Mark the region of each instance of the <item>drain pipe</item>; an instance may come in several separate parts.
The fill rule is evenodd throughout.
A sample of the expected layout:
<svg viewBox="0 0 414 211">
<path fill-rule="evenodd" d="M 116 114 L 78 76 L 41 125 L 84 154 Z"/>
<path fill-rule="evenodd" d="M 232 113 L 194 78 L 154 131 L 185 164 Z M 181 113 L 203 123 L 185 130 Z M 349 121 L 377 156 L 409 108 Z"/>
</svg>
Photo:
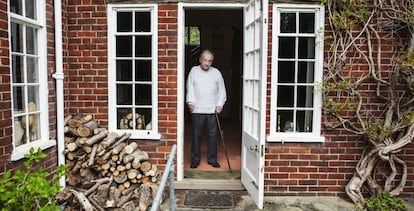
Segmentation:
<svg viewBox="0 0 414 211">
<path fill-rule="evenodd" d="M 53 77 L 56 81 L 56 103 L 57 109 L 56 107 L 57 113 L 57 147 L 58 165 L 65 165 L 64 146 L 64 98 L 63 81 L 64 77 L 63 70 L 63 57 L 62 50 L 63 52 L 62 41 L 62 27 L 61 0 L 54 0 L 54 5 L 55 27 L 55 63 L 56 69 Z M 59 179 L 59 183 L 63 188 L 66 187 L 66 178 L 67 177 L 63 176 Z"/>
</svg>

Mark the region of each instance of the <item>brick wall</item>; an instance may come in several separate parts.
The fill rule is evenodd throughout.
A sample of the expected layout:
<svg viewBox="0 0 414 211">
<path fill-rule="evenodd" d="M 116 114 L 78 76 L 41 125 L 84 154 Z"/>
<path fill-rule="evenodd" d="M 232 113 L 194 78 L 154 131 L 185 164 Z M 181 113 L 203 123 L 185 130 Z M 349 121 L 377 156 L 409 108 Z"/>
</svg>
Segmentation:
<svg viewBox="0 0 414 211">
<path fill-rule="evenodd" d="M 107 83 L 108 79 L 107 36 L 107 28 L 106 1 L 101 1 L 76 0 L 74 1 L 68 1 L 66 21 L 67 33 L 67 55 L 65 55 L 65 95 L 66 107 L 65 114 L 83 113 L 93 114 L 95 119 L 99 120 L 101 127 L 107 127 L 108 123 L 108 90 Z M 177 4 L 159 4 L 158 11 L 159 15 L 158 50 L 158 84 L 159 132 L 162 134 L 161 141 L 152 141 L 138 140 L 139 144 L 142 149 L 150 153 L 150 157 L 153 163 L 164 164 L 171 147 L 175 142 L 176 138 L 177 124 L 177 66 L 176 62 L 177 58 Z"/>
<path fill-rule="evenodd" d="M 343 129 L 336 129 L 330 132 L 322 128 L 322 134 L 325 138 L 325 143 L 267 143 L 265 157 L 265 195 L 272 196 L 338 196 L 346 198 L 345 187 L 353 175 L 356 166 L 367 143 L 359 136 L 357 136 Z M 403 159 L 407 161 L 408 169 L 407 168 L 408 176 L 406 185 L 401 195 L 410 197 L 414 196 L 414 163 L 409 161 L 414 160 L 414 144 L 412 143 L 405 147 L 399 155 Z M 375 96 L 375 83 L 367 83 L 365 92 L 364 90 L 365 101 L 374 109 L 380 110 L 384 106 L 383 102 L 372 96 Z M 268 70 L 267 87 L 271 87 L 271 72 L 272 26 L 273 8 L 270 3 L 269 8 Z M 393 41 L 389 39 L 381 41 L 382 56 L 390 56 L 393 49 Z M 352 71 L 356 77 L 359 75 L 366 74 L 368 66 L 362 63 L 359 65 L 354 65 Z M 270 121 L 270 90 L 267 90 L 266 132 L 269 133 Z M 392 61 L 389 57 L 382 60 L 382 70 L 388 71 Z M 326 25 L 325 31 L 329 35 L 329 27 Z M 354 62 L 357 64 L 362 61 L 354 58 Z M 348 115 L 354 115 L 350 111 Z M 373 48 L 378 47 L 374 44 Z"/>
<path fill-rule="evenodd" d="M 11 96 L 10 83 L 11 79 L 10 72 L 9 49 L 8 28 L 7 1 L 1 1 L 0 4 L 0 172 L 4 172 L 7 168 L 6 165 L 10 158 L 10 152 L 12 149 L 12 130 L 11 107 Z"/>
<path fill-rule="evenodd" d="M 265 195 L 331 195 L 343 196 L 345 186 L 352 175 L 356 164 L 362 152 L 365 143 L 344 130 L 322 131 L 327 141 L 323 143 L 288 143 L 284 144 L 276 143 L 268 143 L 266 151 L 265 172 Z M 68 24 L 63 27 L 67 30 L 67 40 L 63 43 L 67 48 L 65 55 L 65 87 L 66 113 L 87 113 L 94 114 L 101 124 L 107 124 L 107 70 L 107 44 L 106 7 L 104 1 L 74 0 L 68 2 L 65 16 Z M 138 140 L 139 144 L 142 149 L 149 152 L 153 163 L 161 164 L 160 168 L 162 169 L 172 145 L 176 143 L 177 127 L 177 3 L 160 3 L 158 9 L 158 85 L 159 131 L 162 135 L 160 141 L 150 141 Z M 270 4 L 269 39 L 268 87 L 270 87 L 271 77 L 271 56 L 272 39 L 271 35 L 272 25 L 272 8 Z M 414 179 L 413 164 L 409 163 L 409 177 L 404 194 L 413 196 L 414 190 L 412 182 Z M 412 143 L 408 148 L 404 149 L 405 158 L 413 160 L 414 151 Z M 270 90 L 267 90 L 268 98 L 266 124 L 268 129 L 270 125 Z M 360 71 L 366 70 L 365 66 L 361 66 Z"/>
<path fill-rule="evenodd" d="M 99 121 L 102 127 L 107 127 L 108 111 L 107 107 L 108 103 L 108 90 L 107 83 L 108 79 L 107 72 L 107 29 L 106 2 L 103 0 L 72 0 L 67 2 L 65 9 L 66 30 L 67 42 L 65 56 L 65 98 L 67 109 L 65 114 L 74 114 L 78 113 L 93 114 L 95 119 Z"/>
</svg>

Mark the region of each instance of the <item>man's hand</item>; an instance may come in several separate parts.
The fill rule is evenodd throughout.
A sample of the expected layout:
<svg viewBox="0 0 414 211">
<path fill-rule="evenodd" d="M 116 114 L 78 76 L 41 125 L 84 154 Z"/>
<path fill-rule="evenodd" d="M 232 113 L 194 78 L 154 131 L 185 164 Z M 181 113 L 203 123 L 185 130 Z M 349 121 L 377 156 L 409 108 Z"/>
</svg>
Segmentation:
<svg viewBox="0 0 414 211">
<path fill-rule="evenodd" d="M 192 113 L 194 109 L 194 105 L 192 103 L 188 103 L 188 107 L 191 113 Z"/>
<path fill-rule="evenodd" d="M 216 106 L 216 113 L 221 113 L 223 109 L 221 106 Z"/>
</svg>

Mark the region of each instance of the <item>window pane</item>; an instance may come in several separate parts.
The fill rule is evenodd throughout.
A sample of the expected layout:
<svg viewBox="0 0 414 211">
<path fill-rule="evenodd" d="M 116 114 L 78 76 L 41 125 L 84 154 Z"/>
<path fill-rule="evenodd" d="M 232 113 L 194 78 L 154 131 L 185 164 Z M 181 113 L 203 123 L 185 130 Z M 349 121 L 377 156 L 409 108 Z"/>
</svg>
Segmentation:
<svg viewBox="0 0 414 211">
<path fill-rule="evenodd" d="M 38 71 L 37 58 L 35 58 L 27 57 L 27 82 L 30 83 L 38 83 Z"/>
<path fill-rule="evenodd" d="M 23 52 L 23 29 L 22 25 L 15 23 L 11 23 L 11 42 L 12 52 Z"/>
<path fill-rule="evenodd" d="M 293 124 L 292 126 L 293 118 L 293 111 L 291 110 L 278 110 L 277 112 L 278 116 L 277 123 L 277 130 L 278 132 L 293 131 Z"/>
<path fill-rule="evenodd" d="M 310 108 L 313 107 L 313 86 L 299 86 L 297 87 L 298 93 L 297 101 L 298 105 L 296 106 L 301 107 L 306 107 Z"/>
<path fill-rule="evenodd" d="M 117 120 L 118 124 L 117 125 L 117 129 L 132 129 L 133 127 L 133 123 L 132 118 L 133 120 L 132 109 L 130 108 L 118 108 L 117 111 Z"/>
<path fill-rule="evenodd" d="M 314 13 L 300 13 L 299 16 L 299 33 L 314 33 L 315 23 L 315 17 Z"/>
<path fill-rule="evenodd" d="M 281 13 L 280 20 L 280 29 L 281 33 L 295 33 L 296 31 L 296 14 L 294 13 Z"/>
<path fill-rule="evenodd" d="M 135 32 L 150 32 L 151 30 L 150 12 L 136 12 L 135 15 Z"/>
<path fill-rule="evenodd" d="M 278 86 L 278 95 L 277 106 L 280 107 L 293 107 L 294 103 L 294 87 L 292 86 Z"/>
<path fill-rule="evenodd" d="M 21 15 L 23 15 L 23 11 L 22 6 L 23 5 L 22 0 L 13 0 L 9 1 L 10 3 L 10 12 Z"/>
<path fill-rule="evenodd" d="M 297 122 L 298 128 L 297 130 L 301 132 L 312 132 L 312 127 L 313 111 L 297 111 L 296 118 L 297 116 Z"/>
<path fill-rule="evenodd" d="M 132 13 L 130 12 L 118 12 L 117 15 L 117 32 L 132 32 Z"/>
<path fill-rule="evenodd" d="M 152 99 L 151 94 L 151 85 L 141 84 L 136 84 L 135 87 L 135 104 L 138 105 L 152 105 L 151 100 Z"/>
<path fill-rule="evenodd" d="M 306 38 L 303 37 L 299 38 L 299 44 L 298 49 L 299 47 L 298 55 L 299 53 L 299 59 L 314 59 L 315 57 L 315 38 Z"/>
<path fill-rule="evenodd" d="M 278 52 L 279 58 L 295 58 L 295 38 L 284 37 L 280 37 L 279 40 L 279 50 Z"/>
<path fill-rule="evenodd" d="M 37 36 L 36 29 L 32 27 L 26 26 L 26 53 L 29 54 L 33 54 L 37 55 L 37 48 L 36 43 L 37 45 L 36 38 L 36 34 Z"/>
<path fill-rule="evenodd" d="M 26 17 L 37 20 L 36 15 L 36 0 L 26 0 L 25 3 Z M 16 0 L 11 0 L 14 1 Z"/>
<path fill-rule="evenodd" d="M 14 134 L 15 144 L 16 147 L 26 143 L 24 133 L 25 135 L 25 127 L 27 126 L 22 126 L 21 117 L 15 117 L 14 120 L 14 125 L 13 130 Z"/>
<path fill-rule="evenodd" d="M 119 57 L 132 57 L 132 37 L 130 36 L 117 36 L 116 39 L 116 56 Z"/>
<path fill-rule="evenodd" d="M 295 69 L 294 62 L 289 62 L 281 61 L 280 63 L 279 61 L 278 78 L 278 82 L 281 83 L 291 83 L 295 82 Z"/>
<path fill-rule="evenodd" d="M 200 32 L 198 27 L 190 27 L 190 44 L 197 45 L 201 44 L 200 43 Z"/>
<path fill-rule="evenodd" d="M 117 104 L 120 105 L 132 105 L 132 85 L 128 84 L 117 84 Z"/>
<path fill-rule="evenodd" d="M 28 93 L 28 98 L 29 108 L 28 112 L 40 111 L 39 110 L 39 86 L 37 85 L 33 86 L 29 86 L 27 87 Z"/>
<path fill-rule="evenodd" d="M 132 61 L 130 60 L 117 60 L 116 65 L 116 80 L 119 81 L 132 81 Z"/>
<path fill-rule="evenodd" d="M 40 115 L 38 112 L 37 114 L 33 114 L 29 115 L 29 140 L 32 141 L 38 140 L 41 139 L 40 126 Z"/>
<path fill-rule="evenodd" d="M 150 57 L 151 55 L 151 36 L 135 36 L 136 40 L 135 41 L 135 56 L 140 57 Z"/>
<path fill-rule="evenodd" d="M 136 125 L 136 129 L 145 130 L 151 130 L 152 128 L 151 119 L 152 121 L 152 112 L 151 108 L 137 108 L 136 111 L 136 120 L 137 118 Z"/>
<path fill-rule="evenodd" d="M 13 55 L 12 58 L 12 79 L 13 83 L 23 83 L 24 81 L 23 63 L 23 57 L 21 56 Z"/>
<path fill-rule="evenodd" d="M 24 108 L 25 100 L 24 88 L 20 86 L 17 86 L 13 87 L 13 104 L 14 112 L 17 114 L 24 112 Z"/>
<path fill-rule="evenodd" d="M 314 62 L 299 62 L 298 65 L 298 83 L 313 83 L 314 81 Z"/>
<path fill-rule="evenodd" d="M 137 60 L 135 63 L 135 80 L 138 81 L 150 81 L 152 80 L 151 73 L 151 60 Z"/>
</svg>

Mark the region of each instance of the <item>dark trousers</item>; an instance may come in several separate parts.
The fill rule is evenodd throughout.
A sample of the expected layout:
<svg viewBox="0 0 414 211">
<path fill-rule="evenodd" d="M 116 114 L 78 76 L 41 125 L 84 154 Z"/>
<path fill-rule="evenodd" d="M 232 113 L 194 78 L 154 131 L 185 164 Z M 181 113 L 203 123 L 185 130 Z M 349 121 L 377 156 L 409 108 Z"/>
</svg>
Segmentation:
<svg viewBox="0 0 414 211">
<path fill-rule="evenodd" d="M 209 163 L 213 163 L 217 162 L 217 124 L 215 114 L 192 114 L 193 133 L 191 150 L 192 163 L 197 164 L 201 161 L 201 137 L 205 125 L 207 128 L 207 137 L 208 141 L 207 146 L 207 160 Z"/>
</svg>

